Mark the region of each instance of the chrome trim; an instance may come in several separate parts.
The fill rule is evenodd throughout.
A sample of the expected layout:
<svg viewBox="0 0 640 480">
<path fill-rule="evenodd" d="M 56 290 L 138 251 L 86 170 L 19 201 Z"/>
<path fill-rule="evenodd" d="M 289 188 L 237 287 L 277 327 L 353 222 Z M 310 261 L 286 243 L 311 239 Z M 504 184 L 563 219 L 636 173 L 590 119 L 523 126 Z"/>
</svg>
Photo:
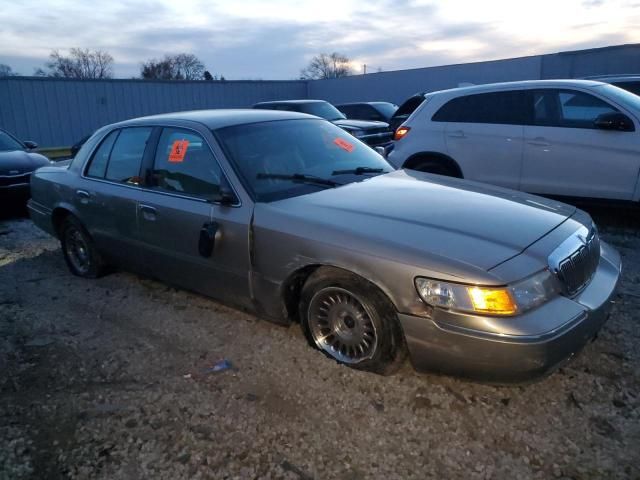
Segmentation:
<svg viewBox="0 0 640 480">
<path fill-rule="evenodd" d="M 548 264 L 551 271 L 560 281 L 565 290 L 565 294 L 571 297 L 579 293 L 591 280 L 598 266 L 601 253 L 599 239 L 595 225 L 591 229 L 583 226 L 560 244 L 548 257 Z"/>
</svg>

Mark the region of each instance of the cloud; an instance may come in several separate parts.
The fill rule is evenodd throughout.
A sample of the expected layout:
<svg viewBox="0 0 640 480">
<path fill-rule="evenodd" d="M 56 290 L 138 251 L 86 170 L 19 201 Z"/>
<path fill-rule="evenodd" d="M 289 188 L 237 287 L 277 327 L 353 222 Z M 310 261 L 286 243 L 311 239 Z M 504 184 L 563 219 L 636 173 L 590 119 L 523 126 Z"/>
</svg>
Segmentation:
<svg viewBox="0 0 640 480">
<path fill-rule="evenodd" d="M 212 73 L 234 78 L 288 79 L 297 77 L 311 57 L 321 52 L 339 51 L 352 58 L 357 69 L 365 62 L 372 69 L 388 70 L 492 59 L 568 50 L 580 45 L 599 46 L 616 42 L 640 41 L 640 33 L 634 28 L 640 21 L 632 3 L 627 0 L 609 0 L 606 19 L 600 6 L 604 0 L 540 0 L 528 7 L 491 0 L 480 2 L 453 0 L 445 3 L 405 0 L 310 0 L 303 2 L 287 0 L 229 2 L 197 0 L 135 0 L 124 3 L 99 0 L 83 3 L 61 0 L 43 7 L 42 2 L 34 0 L 6 4 L 0 13 L 0 63 L 8 63 L 22 73 L 30 74 L 34 67 L 43 65 L 51 49 L 67 49 L 75 46 L 108 50 L 116 58 L 115 72 L 118 77 L 137 76 L 141 62 L 169 53 L 188 52 L 196 54 Z"/>
</svg>

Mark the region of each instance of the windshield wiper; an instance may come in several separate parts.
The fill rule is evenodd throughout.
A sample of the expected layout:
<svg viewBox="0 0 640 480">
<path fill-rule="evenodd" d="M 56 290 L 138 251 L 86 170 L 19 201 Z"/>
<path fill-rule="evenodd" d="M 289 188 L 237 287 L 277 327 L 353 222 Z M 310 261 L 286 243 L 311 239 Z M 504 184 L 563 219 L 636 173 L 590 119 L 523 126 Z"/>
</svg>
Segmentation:
<svg viewBox="0 0 640 480">
<path fill-rule="evenodd" d="M 358 167 L 353 169 L 339 170 L 332 171 L 332 175 L 351 174 L 360 175 L 368 173 L 380 173 L 385 172 L 383 168 L 362 167 Z"/>
<path fill-rule="evenodd" d="M 258 173 L 256 176 L 257 179 L 273 179 L 290 180 L 296 182 L 306 183 L 310 183 L 334 188 L 343 184 L 332 180 L 305 174 L 296 173 L 294 174 Z"/>
</svg>

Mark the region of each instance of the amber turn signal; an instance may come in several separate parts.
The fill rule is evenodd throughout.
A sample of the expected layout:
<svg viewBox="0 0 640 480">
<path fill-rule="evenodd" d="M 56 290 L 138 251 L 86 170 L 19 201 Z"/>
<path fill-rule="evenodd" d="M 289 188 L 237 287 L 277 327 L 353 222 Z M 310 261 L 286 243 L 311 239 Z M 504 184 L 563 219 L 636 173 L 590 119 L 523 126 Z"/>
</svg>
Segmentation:
<svg viewBox="0 0 640 480">
<path fill-rule="evenodd" d="M 405 137 L 410 130 L 410 127 L 401 126 L 400 125 L 395 132 L 394 136 L 394 140 L 397 141 Z"/>
</svg>

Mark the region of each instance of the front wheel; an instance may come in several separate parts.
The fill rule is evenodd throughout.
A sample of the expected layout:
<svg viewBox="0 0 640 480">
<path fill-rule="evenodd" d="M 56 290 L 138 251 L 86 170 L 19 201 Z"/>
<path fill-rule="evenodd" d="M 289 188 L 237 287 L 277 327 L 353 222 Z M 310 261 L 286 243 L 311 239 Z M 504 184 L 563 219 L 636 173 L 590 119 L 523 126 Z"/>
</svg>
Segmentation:
<svg viewBox="0 0 640 480">
<path fill-rule="evenodd" d="M 73 217 L 68 217 L 64 222 L 61 229 L 61 245 L 65 261 L 70 271 L 75 275 L 86 278 L 96 278 L 102 275 L 105 269 L 105 264 L 92 239 L 86 230 L 78 220 Z"/>
<path fill-rule="evenodd" d="M 300 304 L 302 326 L 311 344 L 333 359 L 348 366 L 381 374 L 389 374 L 396 370 L 406 358 L 406 349 L 404 340 L 394 307 L 387 298 L 375 285 L 348 272 L 339 269 L 323 267 L 312 274 L 303 287 Z"/>
</svg>

